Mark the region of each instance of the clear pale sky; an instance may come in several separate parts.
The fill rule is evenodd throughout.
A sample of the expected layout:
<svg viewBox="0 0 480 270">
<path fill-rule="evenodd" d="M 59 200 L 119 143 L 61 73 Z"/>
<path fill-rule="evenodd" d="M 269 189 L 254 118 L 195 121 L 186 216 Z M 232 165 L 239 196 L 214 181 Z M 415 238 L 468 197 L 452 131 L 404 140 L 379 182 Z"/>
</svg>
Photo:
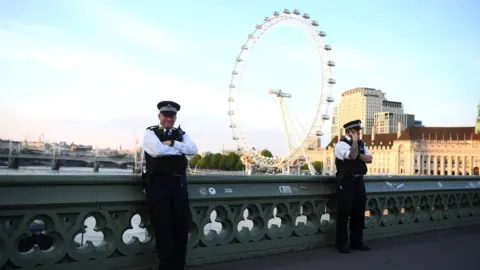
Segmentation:
<svg viewBox="0 0 480 270">
<path fill-rule="evenodd" d="M 333 96 L 338 100 L 341 92 L 358 86 L 373 87 L 387 92 L 389 99 L 403 102 L 407 113 L 413 113 L 428 126 L 473 126 L 480 97 L 480 2 L 475 0 L 331 1 L 223 1 L 146 0 L 138 1 L 108 1 L 0 0 L 0 138 L 22 140 L 26 138 L 37 139 L 43 131 L 47 140 L 64 140 L 101 146 L 132 147 L 135 137 L 142 137 L 145 127 L 157 124 L 156 102 L 165 99 L 174 99 L 182 105 L 178 121 L 197 143 L 201 151 L 218 151 L 223 147 L 234 148 L 228 121 L 228 87 L 235 58 L 248 35 L 266 16 L 286 8 L 308 12 L 327 34 L 326 43 L 333 46 L 331 57 L 337 64 L 332 74 L 337 81 Z M 281 154 L 286 149 L 276 99 L 266 94 L 269 87 L 281 88 L 294 95 L 286 106 L 307 127 L 311 120 L 305 114 L 313 109 L 319 99 L 318 80 L 321 72 L 317 67 L 318 58 L 312 50 L 313 42 L 299 28 L 286 26 L 274 29 L 262 38 L 249 58 L 243 85 L 243 127 L 253 147 L 271 149 L 274 154 Z M 329 138 L 329 124 L 324 128 Z"/>
</svg>

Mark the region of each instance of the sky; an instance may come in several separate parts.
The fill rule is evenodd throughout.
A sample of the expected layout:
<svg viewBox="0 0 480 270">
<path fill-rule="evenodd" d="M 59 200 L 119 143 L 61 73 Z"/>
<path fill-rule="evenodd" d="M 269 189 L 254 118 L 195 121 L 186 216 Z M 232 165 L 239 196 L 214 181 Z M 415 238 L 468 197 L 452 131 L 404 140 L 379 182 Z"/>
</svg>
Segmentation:
<svg viewBox="0 0 480 270">
<path fill-rule="evenodd" d="M 176 100 L 182 107 L 177 121 L 197 144 L 200 151 L 215 151 L 236 148 L 229 125 L 228 105 L 230 77 L 241 46 L 264 17 L 287 8 L 309 13 L 319 24 L 318 30 L 326 31 L 325 43 L 334 47 L 329 58 L 337 63 L 332 75 L 337 81 L 331 94 L 338 102 L 341 92 L 357 87 L 371 87 L 387 92 L 388 99 L 403 102 L 406 113 L 412 113 L 427 126 L 474 126 L 480 98 L 480 28 L 480 2 L 473 0 L 403 0 L 269 1 L 179 0 L 175 1 L 153 0 L 132 1 L 68 0 L 0 0 L 0 139 L 37 140 L 42 133 L 47 141 L 62 141 L 114 147 L 132 148 L 136 138 L 142 138 L 145 128 L 158 123 L 156 104 L 161 100 Z M 306 129 L 312 124 L 315 108 L 320 101 L 322 72 L 315 49 L 316 44 L 305 32 L 302 24 L 286 24 L 269 30 L 258 42 L 247 57 L 237 110 L 238 122 L 251 147 L 270 149 L 276 155 L 282 155 L 287 149 L 283 131 L 278 101 L 267 93 L 268 88 L 282 89 L 293 96 L 284 102 L 302 137 L 299 122 Z M 330 123 L 324 125 L 324 144 L 328 142 Z"/>
</svg>

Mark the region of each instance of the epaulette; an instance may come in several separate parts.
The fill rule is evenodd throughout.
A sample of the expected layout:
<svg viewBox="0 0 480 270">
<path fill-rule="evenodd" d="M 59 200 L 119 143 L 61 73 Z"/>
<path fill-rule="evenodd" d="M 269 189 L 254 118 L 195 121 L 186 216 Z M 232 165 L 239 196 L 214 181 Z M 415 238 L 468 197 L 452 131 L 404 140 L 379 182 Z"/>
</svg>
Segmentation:
<svg viewBox="0 0 480 270">
<path fill-rule="evenodd" d="M 159 125 L 155 125 L 153 126 L 147 127 L 147 130 L 152 130 L 152 131 L 159 128 Z"/>
</svg>

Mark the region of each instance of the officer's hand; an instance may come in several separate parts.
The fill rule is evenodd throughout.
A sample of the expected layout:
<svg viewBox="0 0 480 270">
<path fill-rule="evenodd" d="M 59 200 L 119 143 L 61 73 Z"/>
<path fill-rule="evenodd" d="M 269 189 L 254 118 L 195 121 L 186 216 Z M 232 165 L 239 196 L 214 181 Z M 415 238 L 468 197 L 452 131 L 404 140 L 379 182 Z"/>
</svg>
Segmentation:
<svg viewBox="0 0 480 270">
<path fill-rule="evenodd" d="M 163 144 L 169 146 L 173 143 L 169 140 L 166 141 L 163 141 Z"/>
<path fill-rule="evenodd" d="M 358 141 L 359 137 L 360 136 L 356 133 L 352 133 L 352 135 L 351 136 L 353 141 Z"/>
</svg>

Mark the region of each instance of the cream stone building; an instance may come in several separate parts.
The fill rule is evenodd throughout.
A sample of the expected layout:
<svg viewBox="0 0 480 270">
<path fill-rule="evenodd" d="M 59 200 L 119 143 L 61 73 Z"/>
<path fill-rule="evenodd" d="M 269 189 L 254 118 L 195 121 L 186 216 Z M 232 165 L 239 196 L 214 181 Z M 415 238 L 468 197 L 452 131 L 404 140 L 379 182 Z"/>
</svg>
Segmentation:
<svg viewBox="0 0 480 270">
<path fill-rule="evenodd" d="M 368 164 L 369 170 L 369 175 L 472 175 L 480 166 L 480 105 L 478 105 L 479 114 L 476 125 L 471 127 L 423 127 L 413 126 L 397 133 L 381 134 L 366 134 L 361 137 L 374 157 L 372 164 Z M 326 147 L 318 152 L 317 158 L 321 158 L 324 165 L 323 174 L 334 175 L 336 170 L 335 165 L 334 148 L 339 139 L 337 135 Z"/>
<path fill-rule="evenodd" d="M 323 174 L 336 174 L 334 151 L 335 145 L 343 135 L 343 124 L 351 120 L 360 119 L 364 127 L 362 139 L 374 157 L 372 164 L 368 164 L 369 170 L 369 175 L 471 175 L 478 172 L 480 165 L 480 103 L 478 107 L 478 115 L 475 125 L 470 127 L 424 127 L 420 121 L 416 120 L 413 115 L 406 115 L 403 110 L 402 102 L 388 101 L 384 92 L 371 88 L 356 88 L 342 93 L 342 98 L 333 110 L 331 141 L 325 148 L 321 148 L 318 143 L 309 144 L 306 154 L 311 161 L 319 160 L 323 162 Z"/>
</svg>

